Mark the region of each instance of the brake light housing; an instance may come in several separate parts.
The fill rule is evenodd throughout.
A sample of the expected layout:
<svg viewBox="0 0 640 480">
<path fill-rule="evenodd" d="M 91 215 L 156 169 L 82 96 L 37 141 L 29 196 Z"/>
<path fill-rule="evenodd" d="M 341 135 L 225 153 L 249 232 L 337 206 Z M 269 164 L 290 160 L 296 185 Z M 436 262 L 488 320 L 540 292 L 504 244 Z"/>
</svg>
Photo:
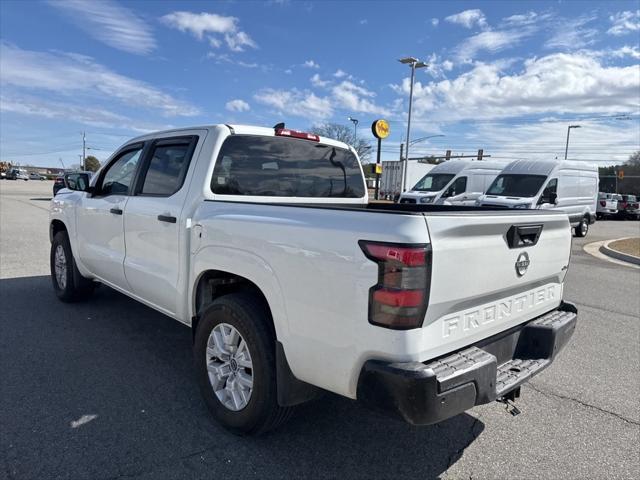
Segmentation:
<svg viewBox="0 0 640 480">
<path fill-rule="evenodd" d="M 281 128 L 275 130 L 275 136 L 281 136 L 302 139 L 316 142 L 320 142 L 320 137 L 317 135 L 305 132 L 289 129 Z"/>
<path fill-rule="evenodd" d="M 359 245 L 366 257 L 378 265 L 378 282 L 369 289 L 369 302 L 368 319 L 371 324 L 389 329 L 404 330 L 421 328 L 428 305 L 431 275 L 432 253 L 430 244 L 403 244 L 360 240 Z"/>
</svg>

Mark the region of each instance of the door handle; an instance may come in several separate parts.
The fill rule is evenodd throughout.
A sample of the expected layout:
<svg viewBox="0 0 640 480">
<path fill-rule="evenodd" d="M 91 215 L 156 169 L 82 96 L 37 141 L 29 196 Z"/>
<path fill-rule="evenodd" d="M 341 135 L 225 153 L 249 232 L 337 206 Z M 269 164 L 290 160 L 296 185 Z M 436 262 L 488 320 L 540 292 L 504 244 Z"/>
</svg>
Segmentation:
<svg viewBox="0 0 640 480">
<path fill-rule="evenodd" d="M 158 215 L 157 218 L 160 221 L 170 223 L 176 223 L 177 220 L 176 217 L 172 216 L 162 215 Z"/>
<path fill-rule="evenodd" d="M 123 214 L 123 210 L 119 208 L 111 208 L 110 211 L 110 213 L 118 215 L 122 215 Z"/>
</svg>

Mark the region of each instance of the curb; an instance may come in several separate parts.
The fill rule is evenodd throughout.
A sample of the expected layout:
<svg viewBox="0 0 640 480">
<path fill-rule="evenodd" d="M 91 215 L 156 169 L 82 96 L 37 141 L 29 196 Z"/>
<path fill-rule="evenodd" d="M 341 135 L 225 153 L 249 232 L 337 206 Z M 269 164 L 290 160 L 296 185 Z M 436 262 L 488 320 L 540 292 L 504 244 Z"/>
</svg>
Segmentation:
<svg viewBox="0 0 640 480">
<path fill-rule="evenodd" d="M 633 237 L 624 237 L 626 238 L 615 239 L 607 241 L 600 246 L 599 251 L 604 254 L 613 258 L 627 262 L 637 265 L 640 265 L 640 258 L 632 255 L 620 252 L 609 248 L 609 244 L 619 240 L 623 240 L 627 238 L 635 238 Z"/>
</svg>

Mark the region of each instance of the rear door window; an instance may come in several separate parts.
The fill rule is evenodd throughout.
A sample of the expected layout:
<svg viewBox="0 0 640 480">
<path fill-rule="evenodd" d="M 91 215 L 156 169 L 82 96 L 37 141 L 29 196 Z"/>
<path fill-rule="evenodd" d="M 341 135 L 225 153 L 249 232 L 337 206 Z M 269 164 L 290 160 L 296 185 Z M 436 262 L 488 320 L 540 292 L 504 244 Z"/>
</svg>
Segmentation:
<svg viewBox="0 0 640 480">
<path fill-rule="evenodd" d="M 151 148 L 147 165 L 145 165 L 140 193 L 144 195 L 161 196 L 169 196 L 181 189 L 198 137 L 182 137 L 157 140 Z"/>
<path fill-rule="evenodd" d="M 306 140 L 291 138 L 244 135 L 235 135 L 227 138 L 222 147 L 215 165 L 211 183 L 211 191 L 216 194 L 251 196 L 302 197 L 361 198 L 365 194 L 363 178 L 358 160 L 350 150 Z"/>
</svg>

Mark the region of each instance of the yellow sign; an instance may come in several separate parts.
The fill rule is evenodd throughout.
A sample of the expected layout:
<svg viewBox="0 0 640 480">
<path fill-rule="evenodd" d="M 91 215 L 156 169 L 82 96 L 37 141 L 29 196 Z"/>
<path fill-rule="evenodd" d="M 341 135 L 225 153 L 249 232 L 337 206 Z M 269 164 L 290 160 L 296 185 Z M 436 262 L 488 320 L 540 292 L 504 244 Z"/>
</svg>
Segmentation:
<svg viewBox="0 0 640 480">
<path fill-rule="evenodd" d="M 375 167 L 375 174 L 382 174 L 382 165 L 380 164 L 376 164 Z"/>
<path fill-rule="evenodd" d="M 387 121 L 383 119 L 378 119 L 372 123 L 372 132 L 375 137 L 379 139 L 387 138 L 390 132 L 390 128 Z"/>
<path fill-rule="evenodd" d="M 619 179 L 622 180 L 624 179 L 624 170 L 618 170 L 618 174 L 617 174 Z"/>
</svg>

